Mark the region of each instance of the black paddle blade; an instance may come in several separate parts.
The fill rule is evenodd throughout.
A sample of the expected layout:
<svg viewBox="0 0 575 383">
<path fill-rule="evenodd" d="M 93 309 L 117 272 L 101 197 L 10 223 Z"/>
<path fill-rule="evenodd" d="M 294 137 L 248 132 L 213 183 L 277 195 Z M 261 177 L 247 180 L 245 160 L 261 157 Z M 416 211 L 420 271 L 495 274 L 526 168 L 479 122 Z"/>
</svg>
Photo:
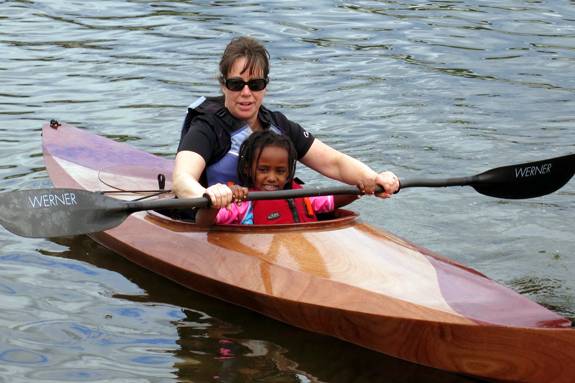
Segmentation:
<svg viewBox="0 0 575 383">
<path fill-rule="evenodd" d="M 9 231 L 18 235 L 28 237 L 40 237 L 44 238 L 92 233 L 108 229 L 118 225 L 128 216 L 125 202 L 96 193 L 77 189 L 40 189 L 34 190 L 14 191 L 0 194 L 0 224 Z"/>
<path fill-rule="evenodd" d="M 475 190 L 482 194 L 499 198 L 514 199 L 521 199 L 538 197 L 554 192 L 562 187 L 571 179 L 575 172 L 575 154 L 563 156 L 550 159 L 527 163 L 496 168 L 485 172 L 473 177 L 471 185 Z"/>
</svg>

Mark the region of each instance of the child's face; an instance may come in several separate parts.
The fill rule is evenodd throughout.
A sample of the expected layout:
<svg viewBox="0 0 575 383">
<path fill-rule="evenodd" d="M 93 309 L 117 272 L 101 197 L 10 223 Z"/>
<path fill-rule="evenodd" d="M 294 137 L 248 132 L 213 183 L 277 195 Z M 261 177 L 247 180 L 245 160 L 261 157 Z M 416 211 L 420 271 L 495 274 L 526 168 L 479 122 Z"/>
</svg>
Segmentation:
<svg viewBox="0 0 575 383">
<path fill-rule="evenodd" d="M 283 189 L 289 177 L 289 157 L 286 149 L 274 146 L 266 146 L 261 153 L 258 163 L 253 165 L 252 173 L 254 176 L 254 184 L 255 188 L 264 191 L 274 191 Z"/>
</svg>

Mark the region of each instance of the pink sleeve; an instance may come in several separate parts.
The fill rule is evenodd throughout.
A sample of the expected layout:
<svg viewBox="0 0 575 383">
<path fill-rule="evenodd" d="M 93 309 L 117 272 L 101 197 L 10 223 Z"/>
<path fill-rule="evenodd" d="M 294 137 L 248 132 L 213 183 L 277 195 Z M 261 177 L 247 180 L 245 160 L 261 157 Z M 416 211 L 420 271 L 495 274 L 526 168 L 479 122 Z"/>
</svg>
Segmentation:
<svg viewBox="0 0 575 383">
<path fill-rule="evenodd" d="M 220 209 L 216 217 L 216 224 L 240 224 L 249 207 L 249 202 L 242 202 L 239 204 L 233 203 L 228 207 Z"/>
<path fill-rule="evenodd" d="M 330 212 L 334 210 L 334 197 L 331 195 L 327 196 L 309 197 L 315 213 L 325 213 Z"/>
</svg>

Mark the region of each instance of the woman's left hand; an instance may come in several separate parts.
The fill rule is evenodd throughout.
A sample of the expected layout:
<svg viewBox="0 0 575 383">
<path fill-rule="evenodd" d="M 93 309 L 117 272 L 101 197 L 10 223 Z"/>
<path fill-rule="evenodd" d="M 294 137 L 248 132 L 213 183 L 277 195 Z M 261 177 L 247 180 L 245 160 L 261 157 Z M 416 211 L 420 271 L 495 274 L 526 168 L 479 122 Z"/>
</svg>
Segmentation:
<svg viewBox="0 0 575 383">
<path fill-rule="evenodd" d="M 389 198 L 398 191 L 400 186 L 399 179 L 393 172 L 387 171 L 378 174 L 375 179 L 375 183 L 383 188 L 385 192 L 377 194 L 378 197 L 383 198 Z"/>
<path fill-rule="evenodd" d="M 398 177 L 393 173 L 389 171 L 385 171 L 376 175 L 374 178 L 361 181 L 357 185 L 360 190 L 366 194 L 374 194 L 378 185 L 382 187 L 384 191 L 375 195 L 378 197 L 383 198 L 388 198 L 398 191 L 400 186 Z"/>
</svg>

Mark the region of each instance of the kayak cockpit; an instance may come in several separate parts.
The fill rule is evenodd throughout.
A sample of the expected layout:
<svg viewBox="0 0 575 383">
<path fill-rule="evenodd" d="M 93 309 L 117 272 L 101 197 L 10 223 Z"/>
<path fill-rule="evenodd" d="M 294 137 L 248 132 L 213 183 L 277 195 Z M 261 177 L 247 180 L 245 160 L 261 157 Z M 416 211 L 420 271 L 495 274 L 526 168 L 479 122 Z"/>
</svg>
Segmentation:
<svg viewBox="0 0 575 383">
<path fill-rule="evenodd" d="M 288 231 L 311 230 L 321 230 L 352 225 L 359 218 L 359 214 L 353 211 L 344 209 L 337 209 L 330 213 L 318 216 L 319 221 L 313 222 L 286 224 L 268 225 L 247 225 L 235 224 L 215 225 L 208 228 L 199 226 L 193 221 L 167 215 L 160 211 L 148 211 L 146 218 L 152 220 L 157 223 L 169 226 L 172 230 L 187 231 L 249 231 L 253 232 L 264 231 Z"/>
</svg>

